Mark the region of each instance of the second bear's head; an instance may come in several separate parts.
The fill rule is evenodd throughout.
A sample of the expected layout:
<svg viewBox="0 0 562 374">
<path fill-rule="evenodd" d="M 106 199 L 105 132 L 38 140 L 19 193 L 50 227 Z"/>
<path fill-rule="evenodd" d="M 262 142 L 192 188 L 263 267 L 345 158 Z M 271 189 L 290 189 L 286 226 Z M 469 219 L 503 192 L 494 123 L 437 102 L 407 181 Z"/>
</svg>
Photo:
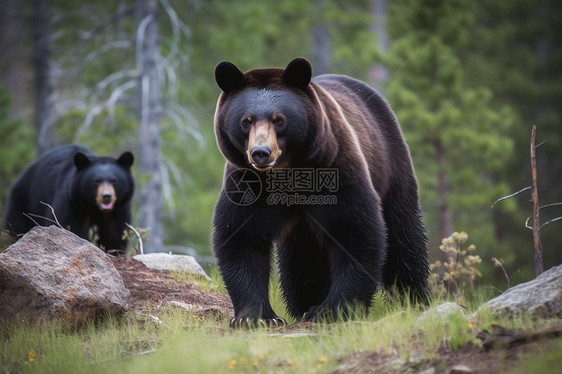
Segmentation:
<svg viewBox="0 0 562 374">
<path fill-rule="evenodd" d="M 310 63 L 305 58 L 297 58 L 289 63 L 285 69 L 273 68 L 251 70 L 243 74 L 234 64 L 225 61 L 218 64 L 215 69 L 215 79 L 222 92 L 218 101 L 215 116 L 215 132 L 219 148 L 227 160 L 239 168 L 251 166 L 258 171 L 265 171 L 269 169 L 299 166 L 306 158 L 305 148 L 308 140 L 316 135 L 316 129 L 309 124 L 318 122 L 315 101 L 315 93 L 310 84 L 312 71 Z"/>
<path fill-rule="evenodd" d="M 134 180 L 130 169 L 134 161 L 133 153 L 127 151 L 120 155 L 117 159 L 110 157 L 100 157 L 77 152 L 74 156 L 74 164 L 76 171 L 74 178 L 74 195 L 77 200 L 75 205 L 86 204 L 86 206 L 92 206 L 96 205 L 101 212 L 107 213 L 112 211 L 117 207 L 129 203 L 134 192 Z"/>
</svg>

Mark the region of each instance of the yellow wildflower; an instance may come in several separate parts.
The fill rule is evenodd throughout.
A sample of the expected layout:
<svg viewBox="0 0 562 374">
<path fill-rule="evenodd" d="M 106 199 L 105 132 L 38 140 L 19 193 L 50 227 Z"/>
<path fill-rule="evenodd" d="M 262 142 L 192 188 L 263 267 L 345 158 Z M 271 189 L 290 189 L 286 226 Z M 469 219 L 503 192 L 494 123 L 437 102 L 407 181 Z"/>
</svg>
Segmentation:
<svg viewBox="0 0 562 374">
<path fill-rule="evenodd" d="M 28 354 L 28 358 L 29 362 L 34 362 L 35 360 L 35 356 L 36 354 L 34 350 L 32 349 L 31 349 Z"/>
</svg>

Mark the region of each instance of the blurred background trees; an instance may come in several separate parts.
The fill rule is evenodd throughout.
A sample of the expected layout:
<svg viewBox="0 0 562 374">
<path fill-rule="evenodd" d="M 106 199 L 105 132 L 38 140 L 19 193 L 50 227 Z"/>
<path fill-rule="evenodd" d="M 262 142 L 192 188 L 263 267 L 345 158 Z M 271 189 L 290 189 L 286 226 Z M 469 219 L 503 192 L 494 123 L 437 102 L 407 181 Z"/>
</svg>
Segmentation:
<svg viewBox="0 0 562 374">
<path fill-rule="evenodd" d="M 562 201 L 562 71 L 562 43 L 558 25 L 562 12 L 562 3 L 549 0 L 477 1 L 459 0 L 352 0 L 344 2 L 325 0 L 250 0 L 242 2 L 219 0 L 101 0 L 91 4 L 64 0 L 4 0 L 0 6 L 0 72 L 0 208 L 3 212 L 8 188 L 42 149 L 40 144 L 55 145 L 77 141 L 102 155 L 117 155 L 129 148 L 137 158 L 135 173 L 139 187 L 135 201 L 135 225 L 150 227 L 162 241 L 151 246 L 155 250 L 188 251 L 188 247 L 208 257 L 212 210 L 222 183 L 223 159 L 216 146 L 212 126 L 215 103 L 219 93 L 212 72 L 216 63 L 228 59 L 244 70 L 270 66 L 283 67 L 296 55 L 310 58 L 316 73 L 331 72 L 351 75 L 376 86 L 386 96 L 401 122 L 416 166 L 433 258 L 439 258 L 438 244 L 453 231 L 467 231 L 483 260 L 484 282 L 503 284 L 502 275 L 494 269 L 491 257 L 502 258 L 513 284 L 533 277 L 532 234 L 522 226 L 531 209 L 526 194 L 491 207 L 492 201 L 530 184 L 529 137 L 532 124 L 537 126 L 538 142 L 549 140 L 537 150 L 540 197 L 543 204 Z M 47 108 L 51 113 L 37 117 L 51 124 L 49 136 L 35 127 L 36 101 L 42 94 L 34 89 L 37 58 L 51 59 L 46 82 L 52 85 Z M 559 223 L 552 223 L 542 233 L 545 268 L 562 263 L 562 231 Z M 46 5 L 51 12 L 41 11 L 41 21 L 50 21 L 50 31 L 36 32 L 38 11 Z M 150 213 L 157 221 L 144 220 L 146 204 L 160 204 L 160 213 Z M 49 36 L 51 54 L 36 50 L 37 41 Z M 150 110 L 152 130 L 142 132 L 143 110 Z M 149 21 L 139 15 L 142 4 L 152 6 L 154 17 Z M 151 64 L 153 82 L 146 92 L 145 63 Z M 560 214 L 560 207 L 542 212 L 545 221 Z M 140 191 L 152 185 L 157 194 L 145 195 Z M 152 51 L 145 47 L 152 26 Z M 152 168 L 142 167 L 143 156 Z"/>
</svg>

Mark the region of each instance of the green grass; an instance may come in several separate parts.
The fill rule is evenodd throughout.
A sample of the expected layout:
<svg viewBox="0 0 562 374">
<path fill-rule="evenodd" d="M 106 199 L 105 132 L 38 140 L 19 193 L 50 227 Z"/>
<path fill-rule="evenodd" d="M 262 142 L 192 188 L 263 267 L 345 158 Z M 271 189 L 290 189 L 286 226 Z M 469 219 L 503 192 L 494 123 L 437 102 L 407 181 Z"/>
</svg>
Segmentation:
<svg viewBox="0 0 562 374">
<path fill-rule="evenodd" d="M 60 323 L 52 322 L 40 326 L 28 324 L 24 321 L 0 326 L 0 373 L 202 373 L 255 372 L 314 373 L 330 372 L 338 367 L 340 359 L 357 352 L 372 352 L 397 354 L 406 361 L 414 353 L 430 360 L 438 360 L 437 351 L 445 337 L 451 349 L 457 349 L 472 343 L 477 345 L 476 331 L 491 330 L 492 323 L 498 323 L 509 328 L 528 328 L 537 324 L 527 317 L 499 321 L 485 312 L 474 325 L 463 318 L 454 317 L 447 320 L 417 322 L 421 311 L 407 303 L 386 300 L 379 294 L 375 298 L 369 317 L 359 317 L 353 321 L 325 324 L 303 325 L 299 328 L 244 330 L 229 330 L 227 320 L 200 317 L 179 308 L 167 310 L 154 315 L 129 315 L 120 320 L 109 318 L 101 323 L 89 325 L 77 331 L 67 331 Z M 286 317 L 278 287 L 273 286 L 271 292 L 274 309 Z M 555 351 L 550 353 L 551 362 L 562 363 L 561 355 Z M 467 314 L 471 314 L 483 301 L 476 299 Z M 216 288 L 221 289 L 220 280 L 216 280 Z"/>
</svg>

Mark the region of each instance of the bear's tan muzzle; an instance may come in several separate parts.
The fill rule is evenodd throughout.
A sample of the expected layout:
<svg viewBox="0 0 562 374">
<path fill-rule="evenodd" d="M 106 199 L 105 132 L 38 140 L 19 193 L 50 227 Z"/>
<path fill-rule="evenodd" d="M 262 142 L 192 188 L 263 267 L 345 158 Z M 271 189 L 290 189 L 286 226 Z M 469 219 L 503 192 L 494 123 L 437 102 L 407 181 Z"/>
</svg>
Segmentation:
<svg viewBox="0 0 562 374">
<path fill-rule="evenodd" d="M 260 171 L 265 171 L 275 166 L 282 153 L 277 140 L 277 135 L 274 127 L 271 123 L 264 121 L 259 121 L 250 128 L 249 135 L 248 146 L 246 151 L 248 162 L 256 169 Z"/>
<path fill-rule="evenodd" d="M 108 182 L 104 182 L 99 185 L 97 189 L 96 202 L 101 211 L 111 211 L 117 198 L 116 197 L 114 186 Z"/>
</svg>

